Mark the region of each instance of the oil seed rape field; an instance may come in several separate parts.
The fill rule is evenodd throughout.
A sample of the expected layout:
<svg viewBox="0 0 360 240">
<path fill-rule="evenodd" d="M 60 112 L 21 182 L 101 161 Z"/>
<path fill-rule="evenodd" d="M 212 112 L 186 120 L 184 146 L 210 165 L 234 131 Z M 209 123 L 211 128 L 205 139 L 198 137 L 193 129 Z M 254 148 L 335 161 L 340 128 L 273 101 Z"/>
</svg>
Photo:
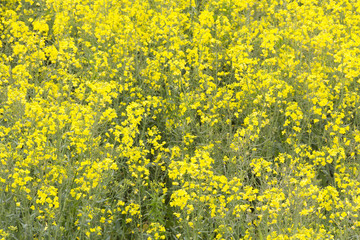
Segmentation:
<svg viewBox="0 0 360 240">
<path fill-rule="evenodd" d="M 360 239 L 360 1 L 352 0 L 54 0 L 7 0 L 0 3 L 0 239 L 206 239 Z"/>
</svg>

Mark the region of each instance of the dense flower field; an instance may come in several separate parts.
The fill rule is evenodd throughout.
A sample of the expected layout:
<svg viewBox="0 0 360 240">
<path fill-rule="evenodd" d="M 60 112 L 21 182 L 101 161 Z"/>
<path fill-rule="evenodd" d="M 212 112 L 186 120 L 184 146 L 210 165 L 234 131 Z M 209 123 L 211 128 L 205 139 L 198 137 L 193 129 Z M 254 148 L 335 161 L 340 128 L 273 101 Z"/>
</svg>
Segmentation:
<svg viewBox="0 0 360 240">
<path fill-rule="evenodd" d="M 360 232 L 360 81 L 360 1 L 352 0 L 30 0 L 5 0 L 0 5 L 0 239 L 264 239 L 360 239 Z"/>
</svg>

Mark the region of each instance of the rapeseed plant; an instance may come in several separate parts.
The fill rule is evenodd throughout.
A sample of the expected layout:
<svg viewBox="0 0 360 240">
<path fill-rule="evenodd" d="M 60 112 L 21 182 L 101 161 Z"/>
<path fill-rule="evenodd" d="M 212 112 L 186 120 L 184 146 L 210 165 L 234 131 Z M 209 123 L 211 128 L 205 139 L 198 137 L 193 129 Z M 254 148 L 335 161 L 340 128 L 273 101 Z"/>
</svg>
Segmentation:
<svg viewBox="0 0 360 240">
<path fill-rule="evenodd" d="M 73 0 L 7 0 L 0 7 L 0 238 L 129 239 L 352 239 L 360 236 L 360 203 L 359 156 L 360 152 L 359 55 L 359 26 L 360 4 L 356 1 L 344 0 L 304 1 L 272 0 L 248 1 L 120 0 L 83 1 Z"/>
</svg>

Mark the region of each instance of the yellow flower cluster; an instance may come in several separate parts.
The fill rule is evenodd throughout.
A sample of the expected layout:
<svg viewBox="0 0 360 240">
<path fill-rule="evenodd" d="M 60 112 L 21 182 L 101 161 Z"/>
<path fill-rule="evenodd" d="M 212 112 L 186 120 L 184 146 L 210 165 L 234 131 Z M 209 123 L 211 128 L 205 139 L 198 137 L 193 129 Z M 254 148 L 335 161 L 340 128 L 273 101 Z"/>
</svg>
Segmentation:
<svg viewBox="0 0 360 240">
<path fill-rule="evenodd" d="M 332 239 L 351 239 L 360 236 L 360 129 L 360 2 L 352 0 L 295 1 L 289 0 L 148 0 L 6 0 L 0 4 L 0 239 L 20 239 L 25 236 L 35 239 Z"/>
</svg>

